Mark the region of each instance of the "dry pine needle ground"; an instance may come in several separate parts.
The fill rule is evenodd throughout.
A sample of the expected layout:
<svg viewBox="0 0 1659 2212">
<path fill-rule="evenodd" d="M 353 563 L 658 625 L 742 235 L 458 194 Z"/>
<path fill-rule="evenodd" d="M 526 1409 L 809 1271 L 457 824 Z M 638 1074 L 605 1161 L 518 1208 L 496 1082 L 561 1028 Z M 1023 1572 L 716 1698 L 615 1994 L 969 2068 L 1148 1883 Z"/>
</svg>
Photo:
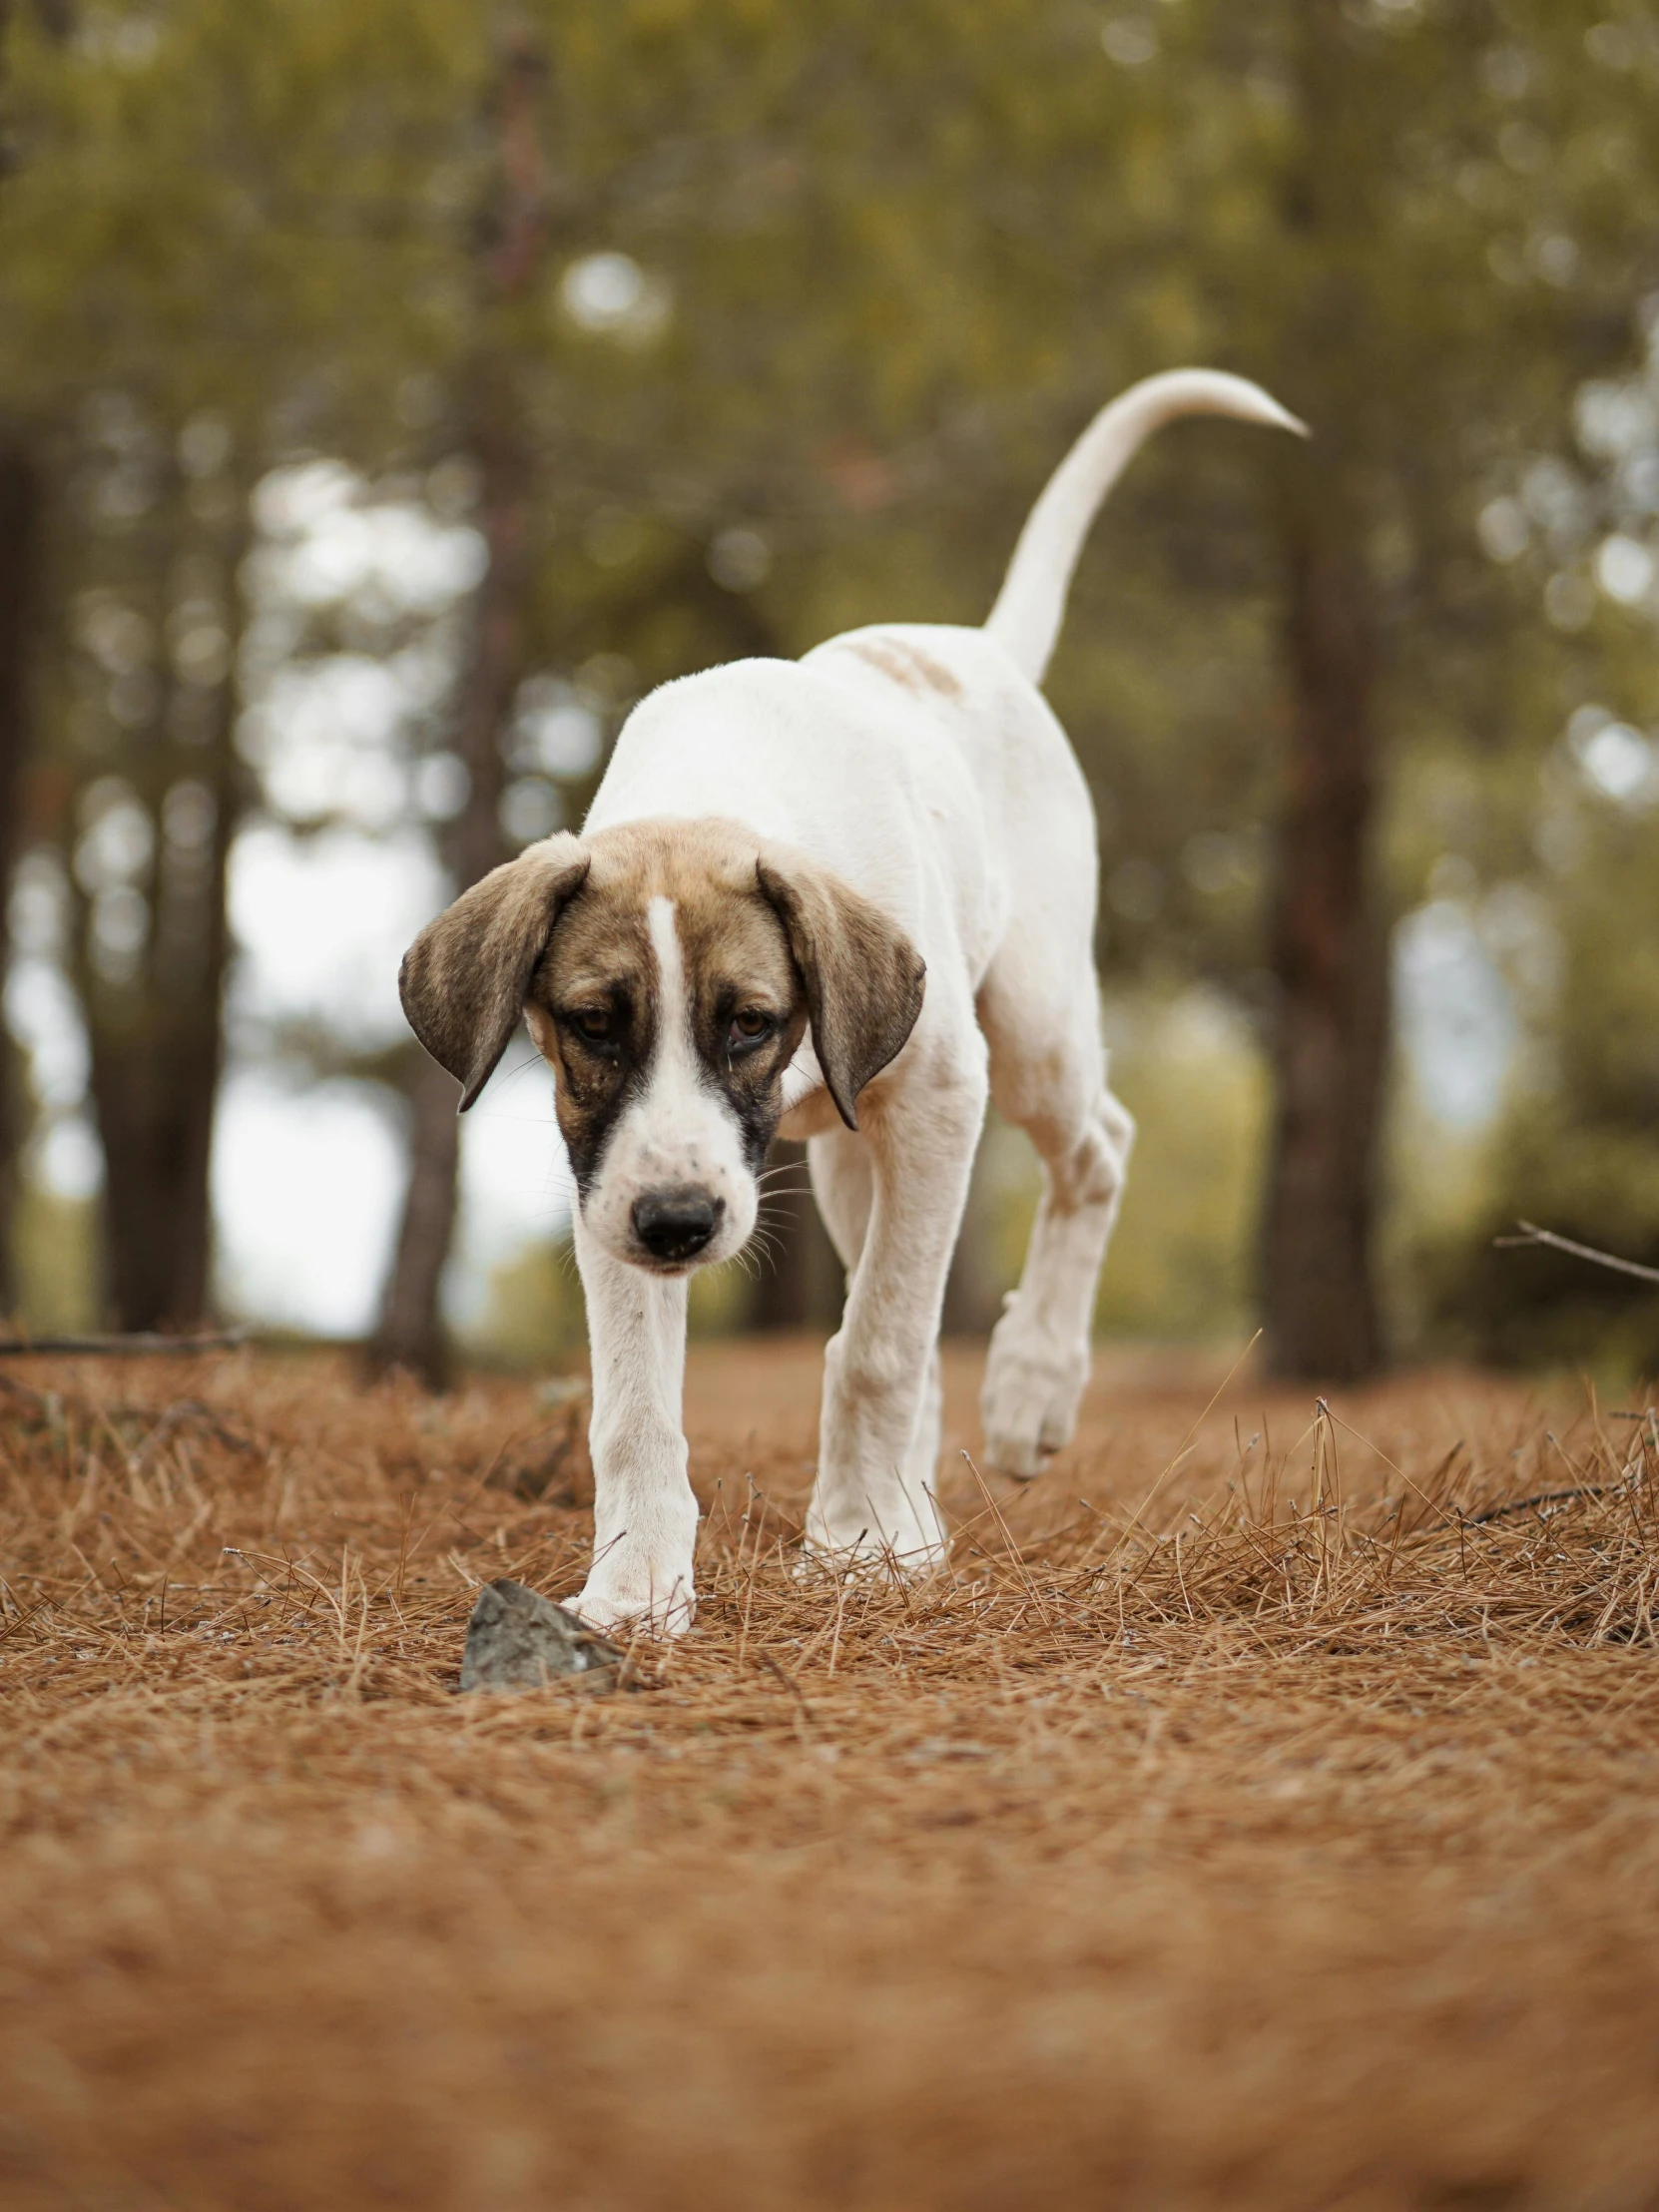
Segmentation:
<svg viewBox="0 0 1659 2212">
<path fill-rule="evenodd" d="M 697 1633 L 638 1662 L 646 1687 L 612 1697 L 454 1695 L 464 1623 L 479 1581 L 505 1573 L 557 1597 L 578 1587 L 589 1525 L 579 1410 L 499 1382 L 436 1401 L 401 1383 L 363 1392 L 343 1363 L 231 1354 L 190 1363 L 8 1362 L 0 1382 L 0 2202 L 7 2210 L 757 2207 L 1635 2207 L 1659 2204 L 1659 1431 L 1640 1408 L 1445 1375 L 1311 1403 L 1195 1361 L 1107 1358 L 1076 1444 L 1028 1489 L 980 1479 L 953 1449 L 943 1488 L 958 1534 L 950 1574 L 914 1587 L 805 1582 L 794 1572 L 815 1427 L 816 1347 L 788 1344 L 694 1354 L 689 1420 L 705 1520 Z M 970 1445 L 974 1359 L 948 1363 L 955 1443 Z"/>
</svg>

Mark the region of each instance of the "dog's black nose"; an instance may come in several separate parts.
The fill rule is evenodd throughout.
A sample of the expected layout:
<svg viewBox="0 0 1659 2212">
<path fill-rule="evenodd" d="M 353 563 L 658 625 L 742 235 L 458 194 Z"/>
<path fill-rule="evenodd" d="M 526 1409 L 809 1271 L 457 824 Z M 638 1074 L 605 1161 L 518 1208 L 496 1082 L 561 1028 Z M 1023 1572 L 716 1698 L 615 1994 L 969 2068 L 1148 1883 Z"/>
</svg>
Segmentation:
<svg viewBox="0 0 1659 2212">
<path fill-rule="evenodd" d="M 642 1247 L 654 1257 L 670 1263 L 691 1259 L 711 1242 L 724 1214 L 724 1202 L 694 1188 L 649 1193 L 635 1202 L 631 1216 L 634 1231 Z"/>
</svg>

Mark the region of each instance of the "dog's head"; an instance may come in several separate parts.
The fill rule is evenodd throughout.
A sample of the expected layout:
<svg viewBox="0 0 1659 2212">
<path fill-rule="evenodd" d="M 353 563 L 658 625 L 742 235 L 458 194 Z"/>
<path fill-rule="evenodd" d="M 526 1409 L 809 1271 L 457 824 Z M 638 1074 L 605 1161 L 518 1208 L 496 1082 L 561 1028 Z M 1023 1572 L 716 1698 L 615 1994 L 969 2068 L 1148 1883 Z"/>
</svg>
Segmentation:
<svg viewBox="0 0 1659 2212">
<path fill-rule="evenodd" d="M 841 1119 L 855 1129 L 857 1096 L 905 1044 L 922 1005 L 924 965 L 906 938 L 864 897 L 799 852 L 767 843 L 737 824 L 710 821 L 642 823 L 539 842 L 465 892 L 415 939 L 399 973 L 403 1009 L 421 1043 L 463 1085 L 461 1111 L 475 1102 L 522 1016 L 555 1074 L 557 1114 L 572 1162 L 584 1225 L 618 1259 L 674 1275 L 733 1257 L 756 1227 L 761 1169 L 784 1108 L 783 1076 L 810 1023 L 817 1060 Z"/>
</svg>

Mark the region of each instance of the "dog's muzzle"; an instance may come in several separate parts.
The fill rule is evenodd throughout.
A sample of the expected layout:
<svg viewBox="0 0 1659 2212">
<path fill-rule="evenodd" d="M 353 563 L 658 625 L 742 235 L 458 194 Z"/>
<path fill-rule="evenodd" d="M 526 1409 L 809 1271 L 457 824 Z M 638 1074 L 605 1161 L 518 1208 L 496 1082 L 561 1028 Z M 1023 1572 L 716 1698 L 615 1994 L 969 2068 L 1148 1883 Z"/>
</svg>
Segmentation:
<svg viewBox="0 0 1659 2212">
<path fill-rule="evenodd" d="M 724 1201 L 696 1187 L 646 1193 L 632 1205 L 631 1226 L 640 1246 L 653 1260 L 670 1265 L 691 1261 L 713 1241 L 725 1215 Z"/>
</svg>

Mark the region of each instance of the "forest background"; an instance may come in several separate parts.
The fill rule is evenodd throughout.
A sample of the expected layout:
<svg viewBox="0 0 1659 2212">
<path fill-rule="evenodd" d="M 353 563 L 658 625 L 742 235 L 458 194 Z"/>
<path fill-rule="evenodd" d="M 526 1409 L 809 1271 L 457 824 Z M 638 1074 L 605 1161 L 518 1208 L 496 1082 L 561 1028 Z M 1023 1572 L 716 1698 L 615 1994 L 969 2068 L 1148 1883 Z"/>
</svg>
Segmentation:
<svg viewBox="0 0 1659 2212">
<path fill-rule="evenodd" d="M 658 681 L 743 653 L 793 654 L 860 620 L 980 618 L 1039 484 L 1094 408 L 1137 374 L 1196 361 L 1254 374 L 1314 428 L 1307 448 L 1214 422 L 1166 431 L 1120 486 L 1087 554 L 1049 689 L 1094 790 L 1103 850 L 1101 955 L 1116 1080 L 1143 1131 L 1099 1316 L 1114 1333 L 1213 1339 L 1263 1324 L 1281 1372 L 1356 1377 L 1391 1357 L 1463 1355 L 1627 1373 L 1659 1364 L 1659 1301 L 1553 1254 L 1492 1249 L 1517 1214 L 1650 1264 L 1659 1257 L 1659 20 L 1630 0 L 986 0 L 969 12 L 930 0 L 558 0 L 490 10 L 471 0 L 15 0 L 6 13 L 0 231 L 0 830 L 8 1047 L 0 1141 L 0 1305 L 28 1329 L 184 1327 L 215 1311 L 279 1330 L 353 1337 L 440 1380 L 456 1355 L 525 1364 L 573 1353 L 582 1334 L 548 1083 L 524 1041 L 467 1122 L 400 1022 L 394 976 L 402 945 L 457 886 L 582 811 L 628 704 Z M 983 1328 L 1015 1271 L 1035 1173 L 1021 1138 L 988 1129 L 946 1323 Z M 699 1327 L 827 1322 L 839 1292 L 831 1258 L 801 1203 L 776 1269 L 699 1281 Z"/>
</svg>

